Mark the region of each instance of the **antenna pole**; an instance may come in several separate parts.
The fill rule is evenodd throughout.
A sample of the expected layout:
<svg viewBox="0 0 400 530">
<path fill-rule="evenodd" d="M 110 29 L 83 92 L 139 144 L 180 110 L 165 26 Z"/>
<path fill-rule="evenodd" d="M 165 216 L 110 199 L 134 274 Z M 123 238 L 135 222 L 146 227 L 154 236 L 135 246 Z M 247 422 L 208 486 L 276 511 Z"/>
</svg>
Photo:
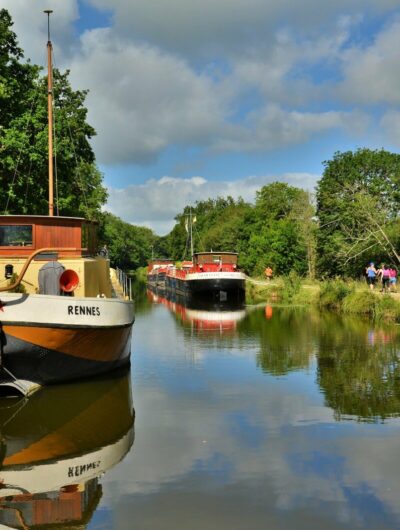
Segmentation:
<svg viewBox="0 0 400 530">
<path fill-rule="evenodd" d="M 190 207 L 190 231 L 191 249 L 191 258 L 193 261 L 193 251 L 194 253 L 193 244 L 193 231 L 192 214 L 192 210 Z"/>
<path fill-rule="evenodd" d="M 48 18 L 48 37 L 47 48 L 48 70 L 48 152 L 48 166 L 49 188 L 49 216 L 54 216 L 54 187 L 53 164 L 53 83 L 52 60 L 52 45 L 50 37 L 50 14 L 54 11 L 50 10 L 45 10 L 44 13 L 46 13 Z"/>
</svg>

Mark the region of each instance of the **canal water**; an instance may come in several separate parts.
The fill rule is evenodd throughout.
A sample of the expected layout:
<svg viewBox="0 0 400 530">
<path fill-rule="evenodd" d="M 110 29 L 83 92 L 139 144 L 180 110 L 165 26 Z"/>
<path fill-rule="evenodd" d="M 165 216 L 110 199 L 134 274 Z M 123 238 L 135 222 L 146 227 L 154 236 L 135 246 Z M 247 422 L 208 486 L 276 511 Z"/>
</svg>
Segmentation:
<svg viewBox="0 0 400 530">
<path fill-rule="evenodd" d="M 250 307 L 220 311 L 208 308 L 190 309 L 151 293 L 137 302 L 137 317 L 134 326 L 131 373 L 113 379 L 48 389 L 27 404 L 4 405 L 1 409 L 3 464 L 0 487 L 4 488 L 0 523 L 14 525 L 22 513 L 26 523 L 42 513 L 42 520 L 62 516 L 89 529 L 192 530 L 269 530 L 400 529 L 400 330 L 393 326 L 374 326 L 371 322 L 298 308 L 270 307 Z M 65 477 L 65 488 L 58 488 Z"/>
</svg>

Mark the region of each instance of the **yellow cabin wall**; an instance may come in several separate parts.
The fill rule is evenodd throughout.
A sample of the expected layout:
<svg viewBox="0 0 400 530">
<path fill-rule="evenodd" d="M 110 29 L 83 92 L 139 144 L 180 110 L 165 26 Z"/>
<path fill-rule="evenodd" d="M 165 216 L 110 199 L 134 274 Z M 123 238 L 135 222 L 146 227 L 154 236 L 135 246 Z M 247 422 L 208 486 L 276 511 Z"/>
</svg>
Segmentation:
<svg viewBox="0 0 400 530">
<path fill-rule="evenodd" d="M 94 297 L 102 295 L 108 298 L 112 296 L 112 289 L 110 277 L 110 271 L 109 260 L 99 256 L 95 258 L 67 258 L 58 260 L 65 268 L 74 270 L 78 275 L 80 281 L 78 286 L 74 292 L 74 296 L 81 297 Z M 22 284 L 28 294 L 38 293 L 38 277 L 39 269 L 47 262 L 43 261 L 32 261 L 23 277 Z M 12 264 L 14 267 L 14 271 L 18 276 L 26 261 L 26 258 L 0 258 L 0 287 L 6 286 L 10 280 L 4 277 L 6 264 Z"/>
</svg>

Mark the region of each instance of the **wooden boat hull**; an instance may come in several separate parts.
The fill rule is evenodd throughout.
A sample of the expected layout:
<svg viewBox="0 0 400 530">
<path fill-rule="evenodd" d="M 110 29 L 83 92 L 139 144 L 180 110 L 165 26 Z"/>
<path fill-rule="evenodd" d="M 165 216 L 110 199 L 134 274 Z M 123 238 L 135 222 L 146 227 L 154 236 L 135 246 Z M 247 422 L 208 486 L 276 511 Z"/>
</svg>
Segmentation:
<svg viewBox="0 0 400 530">
<path fill-rule="evenodd" d="M 0 301 L 0 330 L 2 349 L 1 361 L 3 366 L 17 379 L 27 380 L 42 385 L 83 378 L 108 372 L 129 364 L 132 325 L 134 320 L 132 303 L 116 299 L 59 297 L 55 296 L 3 294 Z"/>
<path fill-rule="evenodd" d="M 134 417 L 129 374 L 122 376 L 49 387 L 36 394 L 28 401 L 0 400 L 0 424 L 2 435 L 1 445 L 0 494 L 0 527 L 22 528 L 22 519 L 26 528 L 59 525 L 63 527 L 86 527 L 90 520 L 100 498 L 101 488 L 97 479 L 124 458 L 134 442 Z"/>
</svg>

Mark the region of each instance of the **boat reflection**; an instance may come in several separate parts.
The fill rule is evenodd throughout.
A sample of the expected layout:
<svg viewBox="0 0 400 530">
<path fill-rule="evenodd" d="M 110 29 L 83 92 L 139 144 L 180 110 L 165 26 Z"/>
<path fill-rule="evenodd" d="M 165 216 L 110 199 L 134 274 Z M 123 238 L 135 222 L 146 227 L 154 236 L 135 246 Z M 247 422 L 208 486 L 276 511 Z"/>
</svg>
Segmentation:
<svg viewBox="0 0 400 530">
<path fill-rule="evenodd" d="M 64 528 L 75 528 L 90 521 L 103 492 L 97 478 L 122 460 L 129 450 L 134 440 L 134 411 L 132 404 L 129 374 L 113 378 L 45 388 L 27 400 L 0 399 L 1 450 L 0 491 L 0 526 L 8 528 L 31 528 L 62 524 Z"/>
<path fill-rule="evenodd" d="M 175 315 L 177 319 L 183 326 L 187 326 L 201 334 L 225 334 L 236 330 L 238 324 L 246 315 L 246 311 L 243 304 L 222 303 L 214 304 L 200 299 L 196 301 L 190 298 L 173 294 L 168 291 L 156 289 L 148 289 L 147 294 L 149 300 L 153 303 L 161 304 L 165 306 Z"/>
</svg>

